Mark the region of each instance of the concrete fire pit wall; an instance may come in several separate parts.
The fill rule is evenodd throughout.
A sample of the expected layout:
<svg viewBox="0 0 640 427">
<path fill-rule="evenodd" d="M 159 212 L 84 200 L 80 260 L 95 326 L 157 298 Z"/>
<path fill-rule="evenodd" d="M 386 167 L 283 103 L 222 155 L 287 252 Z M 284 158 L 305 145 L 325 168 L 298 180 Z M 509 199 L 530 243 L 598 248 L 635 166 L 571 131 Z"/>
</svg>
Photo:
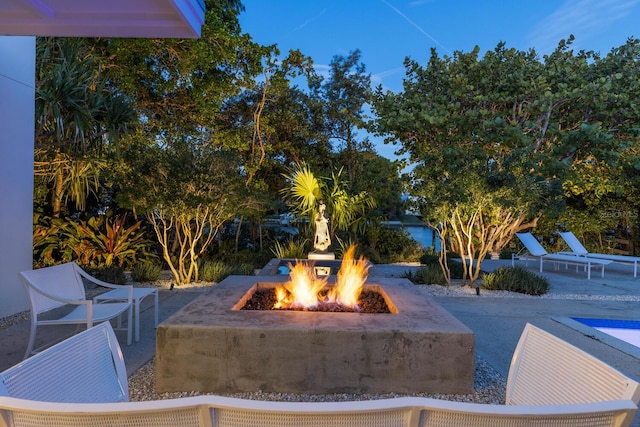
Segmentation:
<svg viewBox="0 0 640 427">
<path fill-rule="evenodd" d="M 474 338 L 472 332 L 449 313 L 405 279 L 375 279 L 398 314 L 325 313 L 289 311 L 249 311 L 232 309 L 253 286 L 274 286 L 276 282 L 286 281 L 289 277 L 265 276 L 231 276 L 161 324 L 157 329 L 156 386 L 157 392 L 196 391 L 220 393 L 264 391 L 319 394 L 330 393 L 469 393 L 473 391 L 474 369 Z"/>
</svg>

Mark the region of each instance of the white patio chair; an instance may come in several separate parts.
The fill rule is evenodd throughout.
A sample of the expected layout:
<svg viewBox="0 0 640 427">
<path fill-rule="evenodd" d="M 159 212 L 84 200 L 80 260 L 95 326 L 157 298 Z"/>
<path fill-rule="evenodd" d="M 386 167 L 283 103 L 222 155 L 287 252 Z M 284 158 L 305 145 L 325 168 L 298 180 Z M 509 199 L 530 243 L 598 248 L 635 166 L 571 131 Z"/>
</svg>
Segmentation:
<svg viewBox="0 0 640 427">
<path fill-rule="evenodd" d="M 127 312 L 127 345 L 132 343 L 132 327 L 133 287 L 129 285 L 114 285 L 94 278 L 83 270 L 74 262 L 18 273 L 19 277 L 25 288 L 30 302 L 31 311 L 30 332 L 29 340 L 25 354 L 25 358 L 44 347 L 34 350 L 37 326 L 70 324 L 85 325 L 87 329 L 98 323 L 117 318 L 120 326 L 121 315 Z M 83 277 L 92 282 L 103 286 L 115 289 L 125 289 L 127 293 L 127 299 L 122 302 L 112 302 L 96 304 L 91 300 L 87 300 L 83 281 Z M 66 306 L 71 307 L 70 311 L 62 309 Z"/>
<path fill-rule="evenodd" d="M 91 403 L 124 402 L 129 400 L 126 366 L 118 341 L 109 322 L 104 322 L 89 329 L 85 330 L 42 351 L 14 366 L 0 373 L 0 396 L 5 396 L 42 402 Z"/>
<path fill-rule="evenodd" d="M 640 262 L 640 257 L 613 254 L 595 253 L 588 252 L 587 250 L 575 235 L 570 231 L 568 232 L 561 232 L 559 233 L 561 237 L 567 244 L 571 250 L 570 252 L 560 252 L 563 254 L 609 260 L 614 263 L 627 264 L 633 265 L 633 274 L 635 279 L 637 276 L 638 263 Z"/>
<path fill-rule="evenodd" d="M 572 404 L 621 400 L 632 400 L 637 406 L 640 402 L 640 383 L 593 356 L 561 339 L 527 322 L 513 355 L 509 372 L 506 391 L 506 405 L 541 405 Z"/>
</svg>

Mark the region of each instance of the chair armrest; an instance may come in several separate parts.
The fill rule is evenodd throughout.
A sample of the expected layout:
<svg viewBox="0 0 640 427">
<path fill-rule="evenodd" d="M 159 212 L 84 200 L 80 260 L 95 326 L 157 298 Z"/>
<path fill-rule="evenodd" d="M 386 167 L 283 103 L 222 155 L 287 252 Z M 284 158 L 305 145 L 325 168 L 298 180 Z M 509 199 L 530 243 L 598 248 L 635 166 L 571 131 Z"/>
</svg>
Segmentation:
<svg viewBox="0 0 640 427">
<path fill-rule="evenodd" d="M 76 305 L 84 305 L 91 306 L 92 302 L 93 301 L 84 299 L 77 300 L 73 300 L 67 299 L 51 293 L 47 292 L 38 286 L 34 284 L 29 282 L 24 282 L 28 284 L 27 285 L 38 293 L 49 299 L 60 302 L 65 304 Z"/>
<path fill-rule="evenodd" d="M 88 273 L 78 266 L 74 265 L 76 271 L 80 276 L 84 278 L 90 282 L 100 286 L 109 288 L 114 289 L 127 289 L 128 293 L 128 302 L 132 304 L 133 298 L 133 285 L 122 285 L 106 282 L 96 278 Z"/>
</svg>

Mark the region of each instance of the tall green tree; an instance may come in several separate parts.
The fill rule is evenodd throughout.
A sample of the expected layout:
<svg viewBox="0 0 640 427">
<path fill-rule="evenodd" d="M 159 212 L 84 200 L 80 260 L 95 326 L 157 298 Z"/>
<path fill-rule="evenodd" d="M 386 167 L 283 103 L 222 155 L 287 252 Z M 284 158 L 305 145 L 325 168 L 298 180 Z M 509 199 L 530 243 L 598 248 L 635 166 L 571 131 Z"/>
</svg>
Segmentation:
<svg viewBox="0 0 640 427">
<path fill-rule="evenodd" d="M 120 204 L 144 215 L 153 229 L 161 248 L 161 256 L 172 272 L 177 285 L 198 281 L 198 267 L 207 249 L 219 235 L 222 225 L 236 215 L 241 204 L 244 185 L 240 170 L 240 162 L 235 154 L 224 150 L 213 150 L 192 140 L 174 141 L 166 146 L 148 146 L 143 142 L 123 153 L 125 170 L 120 173 L 118 199 Z"/>
<path fill-rule="evenodd" d="M 249 219 L 249 226 L 261 236 L 260 221 L 269 210 L 278 211 L 279 190 L 285 185 L 283 175 L 288 164 L 304 159 L 314 163 L 317 158 L 326 162 L 331 148 L 320 127 L 316 125 L 315 101 L 297 85 L 295 81 L 313 81 L 317 78 L 310 59 L 297 51 L 292 51 L 284 58 L 277 57 L 278 50 L 273 50 L 273 56 L 265 57 L 263 74 L 254 86 L 244 89 L 241 93 L 226 100 L 215 126 L 218 130 L 213 137 L 216 144 L 238 153 L 242 160 L 242 166 L 246 179 L 245 198 L 241 213 L 241 226 L 247 222 L 243 219 Z M 236 241 L 242 229 L 238 226 Z"/>
<path fill-rule="evenodd" d="M 325 80 L 317 83 L 312 89 L 315 96 L 323 100 L 324 110 L 324 117 L 326 130 L 337 150 L 343 152 L 342 158 L 349 182 L 355 182 L 357 178 L 355 164 L 358 151 L 367 150 L 372 148 L 370 141 L 357 130 L 366 128 L 365 117 L 365 109 L 371 99 L 371 77 L 366 71 L 366 65 L 360 61 L 362 53 L 358 50 L 354 50 L 346 56 L 336 55 L 330 63 L 329 77 Z"/>
<path fill-rule="evenodd" d="M 154 226 L 166 260 L 172 267 L 177 284 L 197 279 L 197 262 L 225 220 L 260 209 L 260 183 L 250 185 L 261 161 L 262 146 L 259 132 L 243 133 L 239 123 L 230 121 L 225 111 L 225 104 L 248 88 L 255 86 L 255 80 L 263 71 L 263 61 L 276 48 L 255 44 L 249 35 L 242 34 L 237 15 L 244 9 L 237 0 L 206 1 L 205 21 L 200 39 L 147 40 L 139 39 L 96 40 L 95 48 L 111 59 L 111 75 L 118 88 L 132 99 L 141 119 L 141 129 L 130 146 L 116 178 L 120 183 L 117 199 L 120 204 L 148 216 Z M 253 110 L 255 129 L 259 129 L 260 108 Z M 227 132 L 228 128 L 240 129 L 234 134 Z M 236 185 L 244 180 L 245 186 Z"/>
<path fill-rule="evenodd" d="M 349 192 L 353 194 L 364 192 L 370 195 L 375 201 L 376 208 L 368 212 L 368 217 L 378 217 L 388 219 L 397 219 L 404 215 L 406 208 L 403 198 L 405 191 L 404 184 L 400 177 L 401 164 L 399 160 L 392 161 L 378 154 L 372 149 L 363 149 L 349 153 L 342 151 L 335 154 L 335 164 L 344 165 L 349 162 L 344 157 L 349 157 L 353 168 L 354 180 L 349 182 Z"/>
<path fill-rule="evenodd" d="M 412 195 L 425 218 L 429 218 L 443 230 L 442 237 L 452 250 L 459 252 L 471 273 L 468 277 L 472 283 L 478 276 L 471 270 L 475 259 L 480 265 L 486 245 L 489 251 L 499 251 L 519 229 L 533 226 L 544 212 L 561 213 L 572 181 L 583 175 L 594 164 L 602 171 L 618 169 L 620 154 L 628 148 L 631 134 L 620 129 L 612 103 L 598 101 L 617 97 L 611 90 L 611 80 L 618 80 L 616 73 L 599 71 L 600 57 L 592 52 L 572 52 L 571 39 L 560 42 L 557 49 L 541 61 L 534 50 L 524 51 L 508 49 L 503 42 L 480 58 L 478 47 L 469 53 L 455 52 L 453 57 L 440 58 L 434 49 L 426 67 L 408 59 L 405 63 L 407 71 L 403 92 L 396 94 L 377 91 L 375 105 L 379 118 L 376 123 L 377 131 L 398 142 L 414 164 L 410 177 Z M 615 174 L 592 177 L 598 181 L 593 188 L 603 188 L 611 194 L 605 182 Z M 497 232 L 508 223 L 507 231 Z"/>
<path fill-rule="evenodd" d="M 59 217 L 67 211 L 68 202 L 72 202 L 77 210 L 84 211 L 89 197 L 98 197 L 104 172 L 113 153 L 117 152 L 120 141 L 137 122 L 137 117 L 129 99 L 112 86 L 103 65 L 106 60 L 93 52 L 90 44 L 84 39 L 58 38 L 38 38 L 36 48 L 37 59 L 35 153 L 36 196 L 47 197 L 38 203 L 48 214 Z"/>
</svg>

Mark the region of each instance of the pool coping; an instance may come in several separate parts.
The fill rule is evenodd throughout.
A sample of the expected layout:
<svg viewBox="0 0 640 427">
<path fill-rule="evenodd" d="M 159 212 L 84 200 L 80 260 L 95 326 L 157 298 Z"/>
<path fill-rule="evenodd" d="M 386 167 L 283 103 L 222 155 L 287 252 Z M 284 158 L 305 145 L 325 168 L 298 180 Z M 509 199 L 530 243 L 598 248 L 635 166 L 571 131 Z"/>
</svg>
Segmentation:
<svg viewBox="0 0 640 427">
<path fill-rule="evenodd" d="M 640 359 L 640 348 L 633 345 L 622 340 L 600 331 L 585 324 L 568 317 L 552 317 L 552 319 L 581 333 L 588 337 L 590 337 L 607 345 L 622 352 L 638 359 Z"/>
</svg>

